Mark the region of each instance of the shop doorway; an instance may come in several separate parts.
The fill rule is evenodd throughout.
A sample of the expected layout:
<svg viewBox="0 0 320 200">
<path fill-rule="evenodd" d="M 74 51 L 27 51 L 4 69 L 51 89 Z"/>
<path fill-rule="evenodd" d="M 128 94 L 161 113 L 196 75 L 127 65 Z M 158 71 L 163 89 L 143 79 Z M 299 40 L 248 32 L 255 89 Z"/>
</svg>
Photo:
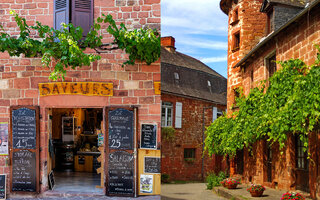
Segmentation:
<svg viewBox="0 0 320 200">
<path fill-rule="evenodd" d="M 103 129 L 104 127 L 103 108 L 52 108 L 49 112 L 49 139 L 48 172 L 50 172 L 49 177 L 49 187 L 56 192 L 97 193 L 103 195 L 103 179 L 98 172 L 104 171 L 100 169 L 102 160 L 99 158 L 103 149 Z M 51 184 L 50 175 L 55 182 Z"/>
</svg>

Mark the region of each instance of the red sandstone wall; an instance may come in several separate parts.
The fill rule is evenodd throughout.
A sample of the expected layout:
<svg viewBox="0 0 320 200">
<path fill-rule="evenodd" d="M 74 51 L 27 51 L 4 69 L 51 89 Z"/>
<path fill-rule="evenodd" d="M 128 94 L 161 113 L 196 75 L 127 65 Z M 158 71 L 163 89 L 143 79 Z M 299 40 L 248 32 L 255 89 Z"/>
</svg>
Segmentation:
<svg viewBox="0 0 320 200">
<path fill-rule="evenodd" d="M 267 80 L 267 70 L 264 58 L 276 49 L 276 56 L 278 61 L 284 61 L 293 58 L 299 58 L 306 62 L 307 65 L 312 65 L 314 62 L 316 57 L 317 51 L 314 47 L 314 44 L 320 44 L 320 10 L 319 5 L 315 10 L 311 11 L 308 15 L 284 30 L 276 38 L 271 40 L 262 48 L 250 60 L 241 71 L 242 80 L 238 83 L 243 86 L 246 95 L 249 93 L 251 87 L 256 86 L 262 80 Z M 244 172 L 244 178 L 246 182 L 249 182 L 249 178 L 252 177 L 252 182 L 269 185 L 270 186 L 286 190 L 295 189 L 295 156 L 294 149 L 290 148 L 294 146 L 292 139 L 289 139 L 284 155 L 280 157 L 278 147 L 273 147 L 274 163 L 274 168 L 275 173 L 273 179 L 273 183 L 271 184 L 266 183 L 266 167 L 264 164 L 266 156 L 262 149 L 266 150 L 264 142 L 259 142 L 254 145 L 254 156 L 253 158 L 246 154 L 244 161 L 245 165 Z M 320 166 L 319 141 L 319 133 L 313 133 L 309 140 L 309 146 L 315 165 L 310 165 L 309 172 L 309 183 L 312 197 L 315 198 L 317 194 L 319 199 L 320 193 L 318 187 L 320 184 Z M 251 69 L 254 69 L 254 83 L 251 83 L 250 76 Z M 229 95 L 228 96 L 228 103 L 234 98 Z M 232 65 L 228 65 L 230 69 Z M 231 77 L 231 79 L 229 83 L 233 81 Z"/>
<path fill-rule="evenodd" d="M 263 37 L 265 33 L 266 22 L 267 18 L 265 13 L 259 12 L 262 2 L 261 0 L 239 0 L 237 4 L 233 3 L 231 8 L 229 9 L 228 34 L 228 76 L 227 105 L 229 110 L 234 102 L 234 94 L 233 89 L 238 87 L 242 85 L 242 79 L 241 72 L 239 68 L 233 68 L 233 66 L 241 60 L 259 41 Z M 233 36 L 235 32 L 240 32 L 240 49 L 234 52 L 233 47 L 234 40 Z M 239 21 L 237 23 L 233 23 L 234 21 L 234 15 L 235 10 L 238 10 L 238 17 Z"/>
<path fill-rule="evenodd" d="M 42 192 L 48 187 L 47 182 L 47 150 L 48 146 L 47 141 L 48 137 L 47 126 L 47 113 L 46 108 L 55 107 L 92 107 L 134 105 L 139 105 L 139 128 L 141 123 L 156 122 L 158 125 L 158 134 L 160 131 L 160 125 L 161 103 L 160 95 L 155 95 L 153 82 L 160 81 L 160 61 L 156 62 L 149 66 L 143 63 L 139 63 L 133 66 L 127 66 L 122 69 L 121 65 L 128 56 L 121 51 L 111 51 L 113 52 L 101 54 L 102 58 L 100 61 L 94 63 L 90 66 L 68 72 L 65 80 L 69 82 L 85 81 L 112 82 L 114 85 L 114 96 L 110 97 L 106 97 L 66 96 L 39 97 L 38 83 L 47 82 L 50 69 L 41 67 L 41 59 L 17 58 L 10 58 L 7 53 L 0 53 L 0 122 L 9 122 L 9 110 L 10 106 L 19 105 L 29 105 L 40 106 L 40 113 L 43 117 L 40 124 L 40 145 L 42 149 L 40 157 L 41 187 Z M 120 1 L 110 0 L 95 0 L 94 9 L 94 19 L 103 14 L 112 14 L 118 23 L 123 22 L 130 28 L 139 28 L 147 25 L 153 28 L 160 28 L 160 0 L 126 0 Z M 21 16 L 26 17 L 28 25 L 33 25 L 36 20 L 51 26 L 53 25 L 53 1 L 45 0 L 0 0 L 0 22 L 6 30 L 13 34 L 17 34 L 18 30 L 12 16 L 8 15 L 10 10 L 14 10 Z M 0 156 L 0 174 L 8 174 L 9 179 L 9 167 L 5 164 L 7 156 Z M 109 42 L 113 40 L 106 31 L 102 31 L 105 42 Z M 158 141 L 161 141 L 159 136 Z"/>
<path fill-rule="evenodd" d="M 182 128 L 176 128 L 175 137 L 174 141 L 168 141 L 163 139 L 161 144 L 162 160 L 161 168 L 163 174 L 169 174 L 172 181 L 173 180 L 184 180 L 188 181 L 193 180 L 202 180 L 201 174 L 202 164 L 202 149 L 203 117 L 203 108 L 216 106 L 214 104 L 198 100 L 175 96 L 174 95 L 162 94 L 161 97 L 162 102 L 169 102 L 173 103 L 173 114 L 175 114 L 175 102 L 182 102 Z M 204 178 L 208 172 L 213 171 L 218 172 L 225 169 L 221 165 L 223 162 L 221 157 L 217 156 L 210 157 L 206 156 L 204 158 Z M 196 161 L 192 163 L 189 163 L 184 160 L 184 148 L 196 148 Z M 205 126 L 209 126 L 212 121 L 212 109 L 206 109 L 205 116 Z M 217 107 L 225 111 L 225 106 L 218 105 Z M 174 115 L 173 116 L 173 125 L 175 124 Z"/>
</svg>

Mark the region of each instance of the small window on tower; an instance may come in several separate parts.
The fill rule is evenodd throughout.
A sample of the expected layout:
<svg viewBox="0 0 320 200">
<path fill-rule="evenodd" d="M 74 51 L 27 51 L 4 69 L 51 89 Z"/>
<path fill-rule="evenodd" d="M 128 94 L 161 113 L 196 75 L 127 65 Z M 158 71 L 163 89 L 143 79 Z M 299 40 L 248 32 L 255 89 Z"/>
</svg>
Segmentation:
<svg viewBox="0 0 320 200">
<path fill-rule="evenodd" d="M 235 21 L 239 20 L 238 11 L 238 10 L 237 8 L 234 12 L 234 21 Z"/>
<path fill-rule="evenodd" d="M 174 80 L 176 84 L 178 84 L 180 79 L 180 77 L 178 73 L 176 72 L 174 72 Z"/>
<path fill-rule="evenodd" d="M 234 52 L 239 50 L 240 48 L 240 32 L 238 32 L 234 34 L 233 37 L 233 46 L 232 51 Z"/>
<path fill-rule="evenodd" d="M 208 79 L 207 84 L 208 82 L 208 87 L 211 87 L 211 83 Z"/>
</svg>

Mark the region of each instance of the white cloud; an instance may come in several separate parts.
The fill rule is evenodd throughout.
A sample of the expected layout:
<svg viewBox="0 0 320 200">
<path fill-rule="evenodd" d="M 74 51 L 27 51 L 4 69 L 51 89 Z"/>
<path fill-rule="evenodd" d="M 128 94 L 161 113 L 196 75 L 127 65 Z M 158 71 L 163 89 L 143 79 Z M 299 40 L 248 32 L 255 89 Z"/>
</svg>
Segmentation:
<svg viewBox="0 0 320 200">
<path fill-rule="evenodd" d="M 200 40 L 197 38 L 179 38 L 178 42 L 181 44 L 192 46 L 196 48 L 208 49 L 217 50 L 227 50 L 228 44 L 227 42 L 216 41 L 206 40 Z"/>
<path fill-rule="evenodd" d="M 175 28 L 180 28 L 184 29 L 191 30 L 195 33 L 201 34 L 219 34 L 220 36 L 221 32 L 226 33 L 227 29 L 226 23 L 227 17 L 220 9 L 219 2 L 221 0 L 162 0 L 161 4 L 162 6 L 162 26 L 165 27 L 167 26 Z"/>
<path fill-rule="evenodd" d="M 211 63 L 222 62 L 226 62 L 227 60 L 227 56 L 225 55 L 226 56 L 215 57 L 201 58 L 200 61 L 202 61 L 204 63 Z"/>
</svg>

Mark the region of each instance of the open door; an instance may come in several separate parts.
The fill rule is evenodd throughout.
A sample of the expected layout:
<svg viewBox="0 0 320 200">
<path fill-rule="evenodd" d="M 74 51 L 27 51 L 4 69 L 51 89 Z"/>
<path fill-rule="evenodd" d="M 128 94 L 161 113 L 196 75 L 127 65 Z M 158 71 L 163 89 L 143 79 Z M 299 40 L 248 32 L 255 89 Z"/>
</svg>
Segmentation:
<svg viewBox="0 0 320 200">
<path fill-rule="evenodd" d="M 132 197 L 136 196 L 137 192 L 136 186 L 137 172 L 137 165 L 136 161 L 137 155 L 137 133 L 136 129 L 137 125 L 137 113 L 136 108 L 120 107 L 109 107 L 105 108 L 106 124 L 106 135 L 105 139 L 106 157 L 105 171 L 106 177 L 106 194 L 109 196 L 121 196 Z"/>
<path fill-rule="evenodd" d="M 10 157 L 11 165 L 10 169 L 11 173 L 10 179 L 11 191 L 14 192 L 34 192 L 39 193 L 40 189 L 39 184 L 39 129 L 40 131 L 39 122 L 39 107 L 31 106 L 14 106 L 10 108 L 10 141 L 9 145 L 10 149 Z"/>
</svg>

